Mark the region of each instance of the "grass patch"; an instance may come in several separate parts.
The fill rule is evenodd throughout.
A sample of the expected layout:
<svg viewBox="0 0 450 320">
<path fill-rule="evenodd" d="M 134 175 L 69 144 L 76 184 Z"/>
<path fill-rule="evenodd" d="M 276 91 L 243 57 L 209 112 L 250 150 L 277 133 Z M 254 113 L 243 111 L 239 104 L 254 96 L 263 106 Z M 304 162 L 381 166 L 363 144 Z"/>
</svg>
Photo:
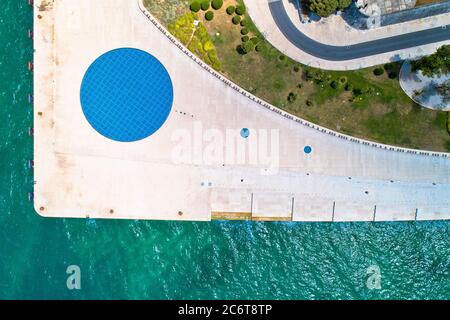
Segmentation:
<svg viewBox="0 0 450 320">
<path fill-rule="evenodd" d="M 450 111 L 448 111 L 447 114 L 447 131 L 450 136 Z"/>
</svg>

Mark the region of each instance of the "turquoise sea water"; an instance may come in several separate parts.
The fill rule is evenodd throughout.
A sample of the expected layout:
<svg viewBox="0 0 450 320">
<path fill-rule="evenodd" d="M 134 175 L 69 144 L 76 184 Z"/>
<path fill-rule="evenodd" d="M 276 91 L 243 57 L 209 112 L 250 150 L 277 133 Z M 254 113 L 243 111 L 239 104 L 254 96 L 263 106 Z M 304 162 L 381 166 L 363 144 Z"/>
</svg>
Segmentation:
<svg viewBox="0 0 450 320">
<path fill-rule="evenodd" d="M 32 123 L 31 106 L 26 99 L 32 88 L 32 78 L 27 69 L 27 63 L 32 57 L 32 44 L 26 33 L 32 25 L 32 15 L 26 0 L 3 0 L 0 12 L 0 275 L 0 299 L 23 298 L 76 298 L 123 299 L 142 298 L 241 298 L 245 299 L 260 298 L 323 298 L 375 299 L 386 298 L 427 298 L 450 299 L 450 222 L 321 224 L 223 222 L 205 223 L 193 223 L 42 219 L 35 214 L 27 195 L 32 189 L 33 179 L 32 172 L 27 166 L 27 161 L 32 158 L 32 140 L 26 132 Z M 70 265 L 80 265 L 82 291 L 69 291 L 66 286 L 66 268 Z M 381 290 L 369 290 L 366 285 L 367 278 L 366 271 L 370 265 L 378 265 L 381 272 Z"/>
</svg>

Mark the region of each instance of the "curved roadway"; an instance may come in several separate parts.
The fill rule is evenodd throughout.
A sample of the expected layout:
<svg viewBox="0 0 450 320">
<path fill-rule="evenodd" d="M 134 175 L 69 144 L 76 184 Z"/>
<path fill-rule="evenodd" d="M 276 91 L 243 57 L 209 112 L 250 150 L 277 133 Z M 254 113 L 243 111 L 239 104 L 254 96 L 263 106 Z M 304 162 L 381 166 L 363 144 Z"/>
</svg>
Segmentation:
<svg viewBox="0 0 450 320">
<path fill-rule="evenodd" d="M 275 22 L 280 30 L 289 41 L 301 50 L 315 57 L 331 61 L 339 61 L 350 60 L 404 49 L 443 41 L 450 39 L 450 28 L 440 27 L 400 35 L 347 46 L 339 46 L 327 45 L 316 41 L 310 38 L 297 29 L 286 12 L 283 2 L 280 0 L 273 2 L 269 2 L 270 11 Z"/>
</svg>

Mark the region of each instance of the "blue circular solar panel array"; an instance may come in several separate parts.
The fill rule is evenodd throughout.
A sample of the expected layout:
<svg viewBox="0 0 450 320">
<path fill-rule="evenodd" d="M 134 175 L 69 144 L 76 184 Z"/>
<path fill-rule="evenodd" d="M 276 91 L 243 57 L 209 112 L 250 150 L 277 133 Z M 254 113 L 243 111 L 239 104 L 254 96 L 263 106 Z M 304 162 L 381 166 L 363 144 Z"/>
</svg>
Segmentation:
<svg viewBox="0 0 450 320">
<path fill-rule="evenodd" d="M 155 133 L 165 122 L 170 114 L 173 102 L 173 87 L 169 74 L 161 63 L 153 56 L 141 50 L 129 48 L 122 48 L 107 52 L 101 56 L 90 66 L 85 75 L 81 87 L 80 99 L 83 111 L 88 121 L 97 132 L 110 139 L 122 142 L 131 142 L 144 139 Z"/>
</svg>

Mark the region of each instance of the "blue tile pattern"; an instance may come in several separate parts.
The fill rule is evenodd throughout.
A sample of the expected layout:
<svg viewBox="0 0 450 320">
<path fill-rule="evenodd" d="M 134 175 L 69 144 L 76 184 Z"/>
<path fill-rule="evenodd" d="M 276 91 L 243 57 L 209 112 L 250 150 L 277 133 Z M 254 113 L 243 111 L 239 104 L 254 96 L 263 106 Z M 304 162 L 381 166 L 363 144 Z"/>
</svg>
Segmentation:
<svg viewBox="0 0 450 320">
<path fill-rule="evenodd" d="M 157 59 L 148 53 L 141 50 L 130 48 L 121 48 L 107 52 L 94 61 L 87 71 L 82 82 L 80 96 L 82 109 L 88 121 L 97 132 L 110 139 L 122 142 L 132 142 L 144 139 L 155 133 L 165 122 L 170 114 L 173 102 L 173 85 L 167 70 Z"/>
</svg>

